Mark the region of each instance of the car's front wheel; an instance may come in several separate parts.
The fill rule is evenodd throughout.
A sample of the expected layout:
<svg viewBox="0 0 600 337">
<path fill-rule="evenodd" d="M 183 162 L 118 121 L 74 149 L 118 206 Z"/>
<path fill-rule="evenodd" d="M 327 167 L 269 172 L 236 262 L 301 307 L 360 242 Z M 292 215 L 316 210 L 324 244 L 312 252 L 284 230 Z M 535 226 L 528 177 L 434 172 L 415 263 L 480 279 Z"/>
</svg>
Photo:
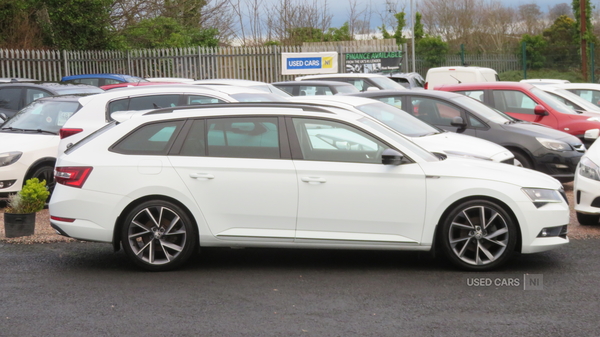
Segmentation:
<svg viewBox="0 0 600 337">
<path fill-rule="evenodd" d="M 517 227 L 506 211 L 499 204 L 486 200 L 471 200 L 457 205 L 452 208 L 444 220 L 440 229 L 440 236 L 442 247 L 446 257 L 455 265 L 463 269 L 480 271 L 494 269 L 505 263 L 513 254 L 517 240 Z"/>
<path fill-rule="evenodd" d="M 589 226 L 598 225 L 598 224 L 600 220 L 600 214 L 587 214 L 576 212 L 578 222 L 582 225 Z"/>
<path fill-rule="evenodd" d="M 187 261 L 196 249 L 198 237 L 196 233 L 195 226 L 185 211 L 173 203 L 162 200 L 154 200 L 142 203 L 130 211 L 125 218 L 121 234 L 121 241 L 126 254 L 138 265 L 147 270 L 154 271 L 164 271 L 178 267 Z"/>
</svg>

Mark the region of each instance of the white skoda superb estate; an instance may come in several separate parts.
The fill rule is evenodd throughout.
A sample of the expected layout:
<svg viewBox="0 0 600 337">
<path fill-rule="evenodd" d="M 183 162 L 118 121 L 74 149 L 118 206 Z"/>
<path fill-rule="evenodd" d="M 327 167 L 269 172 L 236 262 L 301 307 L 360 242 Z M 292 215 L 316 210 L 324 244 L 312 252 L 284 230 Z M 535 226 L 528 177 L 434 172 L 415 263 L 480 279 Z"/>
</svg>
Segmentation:
<svg viewBox="0 0 600 337">
<path fill-rule="evenodd" d="M 56 186 L 49 205 L 52 226 L 63 235 L 84 240 L 112 243 L 115 249 L 123 247 L 127 255 L 140 266 L 149 270 L 168 270 L 182 265 L 201 247 L 335 248 L 439 251 L 458 267 L 471 270 L 489 270 L 504 264 L 516 251 L 525 254 L 545 251 L 568 243 L 566 229 L 569 222 L 569 209 L 560 183 L 548 175 L 511 165 L 458 157 L 439 158 L 373 119 L 357 114 L 337 114 L 319 106 L 288 102 L 274 103 L 242 103 L 153 110 L 120 122 L 114 121 L 69 149 L 58 160 L 55 170 Z"/>
</svg>

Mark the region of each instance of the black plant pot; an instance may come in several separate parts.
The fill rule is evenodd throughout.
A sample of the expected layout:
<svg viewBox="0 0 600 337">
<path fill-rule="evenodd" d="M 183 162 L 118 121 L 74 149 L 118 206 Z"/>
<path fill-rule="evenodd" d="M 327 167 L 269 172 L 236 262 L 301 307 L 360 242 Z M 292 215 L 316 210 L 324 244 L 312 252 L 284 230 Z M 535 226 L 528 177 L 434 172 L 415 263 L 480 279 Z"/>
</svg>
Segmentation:
<svg viewBox="0 0 600 337">
<path fill-rule="evenodd" d="M 5 213 L 4 215 L 5 237 L 10 238 L 25 236 L 29 236 L 34 234 L 35 224 L 35 219 L 36 213 L 21 214 Z"/>
</svg>

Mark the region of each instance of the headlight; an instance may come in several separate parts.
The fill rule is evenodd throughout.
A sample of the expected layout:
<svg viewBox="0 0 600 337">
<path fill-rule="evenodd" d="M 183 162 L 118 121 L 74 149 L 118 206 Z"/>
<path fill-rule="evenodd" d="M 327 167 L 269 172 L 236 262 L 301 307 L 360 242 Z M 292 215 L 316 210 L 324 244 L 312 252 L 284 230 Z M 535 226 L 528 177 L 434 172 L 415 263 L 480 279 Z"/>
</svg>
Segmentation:
<svg viewBox="0 0 600 337">
<path fill-rule="evenodd" d="M 583 156 L 585 157 L 582 157 L 579 163 L 578 172 L 581 176 L 591 179 L 600 181 L 600 167 L 597 165 L 587 157 Z"/>
<path fill-rule="evenodd" d="M 543 138 L 536 137 L 536 138 L 545 148 L 556 151 L 568 151 L 572 150 L 571 146 L 565 142 L 554 140 Z"/>
<path fill-rule="evenodd" d="M 547 189 L 535 188 L 521 188 L 534 204 L 538 208 L 548 203 L 561 203 L 565 201 L 558 190 Z"/>
<path fill-rule="evenodd" d="M 10 152 L 0 153 L 0 167 L 10 165 L 18 161 L 22 154 L 22 152 L 14 151 Z"/>
</svg>

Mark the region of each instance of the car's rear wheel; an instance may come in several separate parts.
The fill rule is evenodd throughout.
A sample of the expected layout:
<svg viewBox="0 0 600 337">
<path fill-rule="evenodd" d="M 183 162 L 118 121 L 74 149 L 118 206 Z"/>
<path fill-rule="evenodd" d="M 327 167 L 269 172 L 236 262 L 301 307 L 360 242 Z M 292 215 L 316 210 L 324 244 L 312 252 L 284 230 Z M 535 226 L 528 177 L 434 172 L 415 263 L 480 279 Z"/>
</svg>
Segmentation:
<svg viewBox="0 0 600 337">
<path fill-rule="evenodd" d="M 600 214 L 587 214 L 576 212 L 578 222 L 582 225 L 589 226 L 598 225 L 598 224 L 600 220 Z"/>
<path fill-rule="evenodd" d="M 142 203 L 130 211 L 125 218 L 121 234 L 121 241 L 126 254 L 138 265 L 147 270 L 154 271 L 164 271 L 178 267 L 187 261 L 195 250 L 197 243 L 197 236 L 194 224 L 185 211 L 173 203 L 162 200 L 154 200 Z"/>
<path fill-rule="evenodd" d="M 517 240 L 517 227 L 506 211 L 499 204 L 486 200 L 472 200 L 457 205 L 449 212 L 440 229 L 441 243 L 446 257 L 455 265 L 463 269 L 480 271 L 494 269 L 505 263 L 512 256 Z"/>
</svg>

